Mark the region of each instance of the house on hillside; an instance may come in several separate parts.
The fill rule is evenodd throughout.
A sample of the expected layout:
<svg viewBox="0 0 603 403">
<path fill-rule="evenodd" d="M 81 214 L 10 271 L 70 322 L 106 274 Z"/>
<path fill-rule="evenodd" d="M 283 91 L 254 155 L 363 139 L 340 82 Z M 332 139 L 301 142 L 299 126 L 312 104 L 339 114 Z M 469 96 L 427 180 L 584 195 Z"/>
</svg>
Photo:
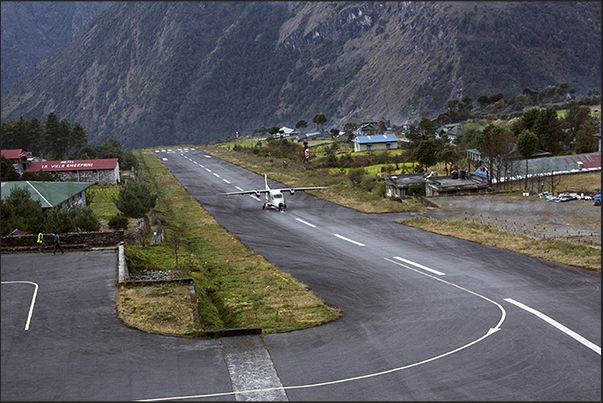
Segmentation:
<svg viewBox="0 0 603 403">
<path fill-rule="evenodd" d="M 447 176 L 429 175 L 425 180 L 425 189 L 427 197 L 475 194 L 487 192 L 489 186 L 487 182 L 476 177 L 466 175 L 464 171 L 458 172 L 453 170 L 453 175 Z"/>
<path fill-rule="evenodd" d="M 3 149 L 5 150 L 1 150 L 1 155 L 3 156 L 12 163 L 15 164 L 28 161 L 27 160 L 27 155 L 29 154 L 21 149 Z"/>
<path fill-rule="evenodd" d="M 30 163 L 26 171 L 29 172 L 36 172 L 43 171 L 57 174 L 62 181 L 91 182 L 99 184 L 110 184 L 112 185 L 120 183 L 119 164 L 117 157 L 108 159 L 78 160 L 54 161 L 35 161 Z"/>
<path fill-rule="evenodd" d="M 28 161 L 35 160 L 31 152 L 27 152 L 21 149 L 6 149 L 1 151 L 1 155 L 13 164 L 13 166 L 17 172 L 21 174 L 27 167 Z"/>
<path fill-rule="evenodd" d="M 78 206 L 86 206 L 86 197 L 85 190 L 94 184 L 94 182 L 65 182 L 43 181 L 8 181 L 1 183 L 1 194 L 2 200 L 7 199 L 14 188 L 21 188 L 29 191 L 32 200 L 41 202 L 42 209 L 58 208 L 56 207 L 71 209 Z"/>
<path fill-rule="evenodd" d="M 300 139 L 309 140 L 315 139 L 321 136 L 321 133 L 318 131 L 314 131 L 316 132 L 310 132 L 305 134 L 305 138 L 303 134 L 299 136 Z"/>
<path fill-rule="evenodd" d="M 461 123 L 453 123 L 451 124 L 446 124 L 442 126 L 436 130 L 436 135 L 438 138 L 442 136 L 446 134 L 450 141 L 454 141 L 457 138 L 461 136 L 465 133 L 465 130 L 461 127 Z"/>
<path fill-rule="evenodd" d="M 291 136 L 292 132 L 296 131 L 295 130 L 291 128 L 285 127 L 281 127 L 279 131 L 279 133 L 281 132 L 283 133 L 283 137 L 287 137 Z"/>
<path fill-rule="evenodd" d="M 475 167 L 474 170 L 469 172 L 473 175 L 478 176 L 483 179 L 487 179 L 488 173 L 489 172 L 493 180 L 498 177 L 512 176 L 512 173 L 518 170 L 521 164 L 520 163 L 523 159 L 517 150 L 516 144 L 506 157 L 507 163 L 498 165 L 493 167 L 490 167 L 486 157 L 482 156 L 480 151 L 476 149 L 470 149 L 466 150 L 467 156 L 467 162 L 471 171 L 471 166 Z M 552 153 L 537 149 L 532 155 L 533 159 L 546 157 L 551 155 Z"/>
<path fill-rule="evenodd" d="M 527 172 L 528 178 L 539 176 L 547 176 L 572 173 L 601 170 L 601 152 L 589 153 L 560 156 L 545 156 L 528 159 L 527 163 L 528 167 Z M 494 171 L 491 175 L 492 182 L 495 183 L 500 179 L 501 182 L 525 179 L 526 173 L 526 165 L 524 159 L 516 159 L 513 163 L 501 168 L 495 167 Z M 484 160 L 479 162 L 481 162 L 471 174 L 486 179 L 489 168 Z M 495 171 L 499 168 L 500 172 Z M 543 153 L 534 153 L 540 155 Z"/>
<path fill-rule="evenodd" d="M 365 151 L 383 150 L 396 149 L 400 148 L 399 142 L 397 136 L 394 134 L 381 134 L 379 135 L 359 136 L 355 137 L 352 141 L 354 144 L 354 152 Z"/>
<path fill-rule="evenodd" d="M 356 124 L 357 128 L 352 134 L 358 136 L 376 134 L 379 127 L 379 121 L 368 119 L 360 119 L 352 118 L 346 123 L 351 123 Z"/>
<path fill-rule="evenodd" d="M 424 173 L 417 173 L 413 174 L 393 175 L 385 176 L 386 192 L 386 197 L 397 197 L 402 198 L 409 194 L 409 188 L 414 185 L 419 184 L 423 184 L 426 174 Z"/>
</svg>

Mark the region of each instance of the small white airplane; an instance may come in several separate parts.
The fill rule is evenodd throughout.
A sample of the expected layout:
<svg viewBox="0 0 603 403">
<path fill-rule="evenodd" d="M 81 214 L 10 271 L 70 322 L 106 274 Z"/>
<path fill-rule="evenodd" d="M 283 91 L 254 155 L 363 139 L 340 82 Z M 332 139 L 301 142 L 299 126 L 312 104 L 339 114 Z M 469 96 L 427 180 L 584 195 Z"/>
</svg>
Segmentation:
<svg viewBox="0 0 603 403">
<path fill-rule="evenodd" d="M 232 195 L 245 195 L 247 194 L 254 195 L 259 199 L 263 192 L 265 195 L 265 200 L 262 209 L 271 208 L 282 212 L 287 207 L 282 191 L 288 191 L 292 196 L 297 191 L 312 190 L 327 189 L 327 187 L 311 187 L 289 188 L 272 189 L 268 187 L 267 176 L 265 173 L 265 187 L 264 189 L 222 193 L 227 196 Z"/>
</svg>

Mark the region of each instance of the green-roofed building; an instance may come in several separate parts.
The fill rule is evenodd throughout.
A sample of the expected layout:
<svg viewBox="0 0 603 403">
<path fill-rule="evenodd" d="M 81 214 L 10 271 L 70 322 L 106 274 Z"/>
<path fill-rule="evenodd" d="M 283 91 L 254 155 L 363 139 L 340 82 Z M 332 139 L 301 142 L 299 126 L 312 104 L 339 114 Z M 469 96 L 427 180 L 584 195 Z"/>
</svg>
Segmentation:
<svg viewBox="0 0 603 403">
<path fill-rule="evenodd" d="M 63 182 L 41 181 L 9 181 L 1 183 L 1 196 L 2 200 L 6 200 L 15 187 L 26 189 L 30 192 L 32 200 L 39 200 L 43 209 L 59 207 L 70 209 L 77 206 L 86 206 L 86 200 L 85 190 L 96 183 L 92 182 Z"/>
</svg>

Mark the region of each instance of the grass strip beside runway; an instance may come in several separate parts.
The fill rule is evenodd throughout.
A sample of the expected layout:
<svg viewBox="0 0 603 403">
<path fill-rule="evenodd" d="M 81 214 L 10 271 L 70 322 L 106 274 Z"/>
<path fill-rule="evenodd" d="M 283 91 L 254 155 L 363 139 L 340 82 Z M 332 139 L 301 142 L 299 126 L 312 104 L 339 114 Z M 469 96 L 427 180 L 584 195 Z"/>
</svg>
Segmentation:
<svg viewBox="0 0 603 403">
<path fill-rule="evenodd" d="M 185 321 L 189 329 L 179 329 L 176 334 L 191 337 L 199 336 L 202 330 L 248 327 L 261 327 L 264 333 L 275 333 L 302 329 L 327 323 L 340 317 L 341 311 L 328 306 L 305 286 L 286 273 L 281 272 L 259 255 L 244 245 L 215 221 L 211 215 L 184 189 L 178 181 L 150 150 L 136 150 L 135 154 L 140 162 L 142 175 L 148 187 L 159 194 L 154 212 L 161 219 L 165 233 L 165 240 L 158 244 L 146 246 L 126 246 L 125 251 L 129 270 L 171 270 L 177 272 L 179 277 L 192 277 L 194 282 L 200 325 L 199 329 L 194 329 L 190 320 Z M 144 314 L 149 320 L 136 323 L 135 327 L 148 332 L 175 334 L 171 328 L 175 321 L 160 317 L 151 312 Z M 167 306 L 155 307 L 151 304 L 145 304 L 144 292 L 136 308 L 132 307 L 133 292 L 129 294 L 128 309 L 118 298 L 118 312 L 124 322 L 128 323 L 128 315 L 140 315 L 144 309 L 172 312 Z"/>
</svg>

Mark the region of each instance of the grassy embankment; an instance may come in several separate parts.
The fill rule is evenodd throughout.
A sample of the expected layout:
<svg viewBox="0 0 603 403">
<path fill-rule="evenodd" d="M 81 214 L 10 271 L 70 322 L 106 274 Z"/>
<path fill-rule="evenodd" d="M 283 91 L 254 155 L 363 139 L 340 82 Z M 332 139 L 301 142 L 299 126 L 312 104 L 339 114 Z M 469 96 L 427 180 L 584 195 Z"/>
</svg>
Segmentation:
<svg viewBox="0 0 603 403">
<path fill-rule="evenodd" d="M 197 303 L 192 305 L 190 293 L 185 286 L 177 285 L 152 286 L 132 285 L 120 285 L 116 298 L 119 317 L 127 324 L 147 332 L 189 337 L 200 336 L 200 330 L 261 326 L 264 333 L 286 332 L 320 325 L 339 318 L 341 314 L 339 310 L 328 306 L 289 274 L 281 272 L 259 255 L 242 244 L 215 221 L 190 194 L 186 192 L 175 178 L 155 156 L 152 150 L 136 150 L 135 154 L 141 164 L 141 169 L 146 184 L 159 195 L 154 211 L 161 220 L 166 236 L 163 242 L 150 246 L 126 246 L 126 259 L 129 270 L 173 270 L 181 277 L 193 277 Z M 198 313 L 200 328 L 195 327 L 194 308 Z"/>
<path fill-rule="evenodd" d="M 467 240 L 486 245 L 548 260 L 600 272 L 601 268 L 601 250 L 587 245 L 579 244 L 562 239 L 551 238 L 535 239 L 524 235 L 507 232 L 486 224 L 470 221 L 464 221 L 451 219 L 445 220 L 439 220 L 428 217 L 417 217 L 410 219 L 396 220 L 396 222 L 428 231 Z"/>
</svg>

